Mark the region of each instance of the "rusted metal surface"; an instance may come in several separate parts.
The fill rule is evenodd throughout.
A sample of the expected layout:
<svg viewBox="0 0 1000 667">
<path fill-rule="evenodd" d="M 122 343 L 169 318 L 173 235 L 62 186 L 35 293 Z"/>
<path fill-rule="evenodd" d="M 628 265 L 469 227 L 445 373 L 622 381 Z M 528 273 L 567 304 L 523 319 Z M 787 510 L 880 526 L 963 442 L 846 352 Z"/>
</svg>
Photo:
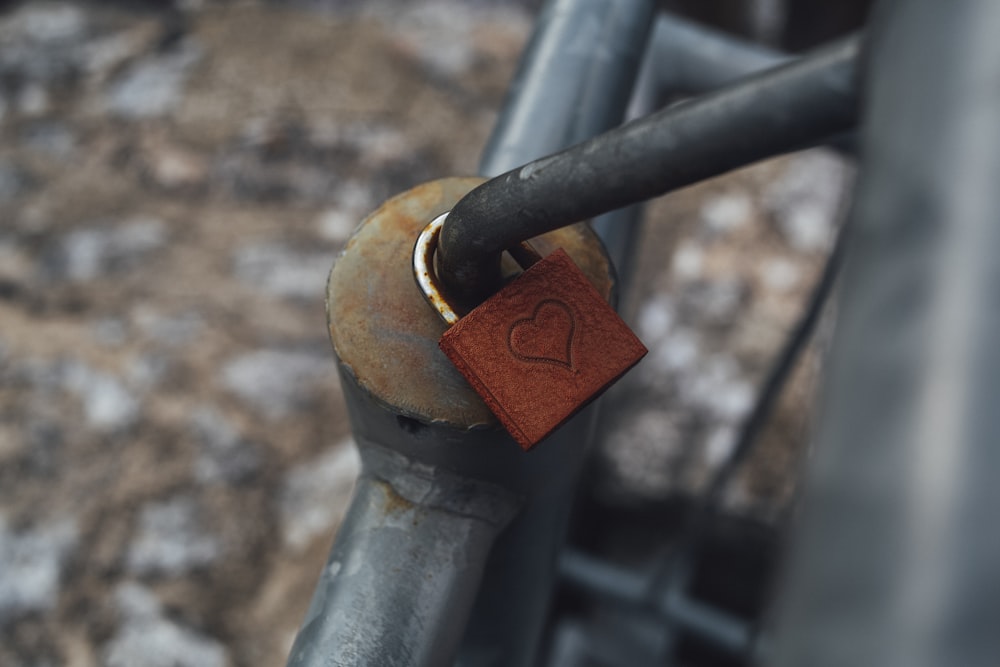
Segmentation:
<svg viewBox="0 0 1000 667">
<path fill-rule="evenodd" d="M 413 502 L 401 495 L 394 489 L 390 483 L 382 480 L 374 480 L 373 485 L 377 487 L 383 492 L 385 497 L 383 502 L 380 506 L 385 516 L 396 515 L 401 515 L 415 510 L 416 506 Z M 412 519 L 413 526 L 419 522 L 419 517 L 414 516 Z"/>
<path fill-rule="evenodd" d="M 415 241 L 428 222 L 450 209 L 461 198 L 484 180 L 479 178 L 448 178 L 424 184 L 391 199 L 364 221 L 331 271 L 327 294 L 327 311 L 330 334 L 336 354 L 361 387 L 393 412 L 425 423 L 438 422 L 464 428 L 496 424 L 493 415 L 438 348 L 437 342 L 446 327 L 433 308 L 429 307 L 413 277 L 412 256 Z M 586 225 L 574 225 L 531 240 L 533 247 L 543 256 L 562 246 L 605 299 L 613 300 L 613 270 L 598 239 Z"/>
</svg>

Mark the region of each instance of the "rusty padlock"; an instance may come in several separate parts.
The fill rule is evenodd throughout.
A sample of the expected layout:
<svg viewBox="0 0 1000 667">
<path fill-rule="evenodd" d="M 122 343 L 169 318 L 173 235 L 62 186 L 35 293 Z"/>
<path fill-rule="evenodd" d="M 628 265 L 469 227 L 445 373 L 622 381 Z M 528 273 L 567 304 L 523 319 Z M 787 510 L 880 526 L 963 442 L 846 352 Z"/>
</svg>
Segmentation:
<svg viewBox="0 0 1000 667">
<path fill-rule="evenodd" d="M 434 270 L 434 256 L 446 213 L 435 218 L 418 237 L 413 256 L 414 275 L 426 299 L 448 326 L 438 345 L 523 449 L 530 449 L 607 389 L 646 354 L 648 350 L 601 296 L 565 251 L 558 248 L 543 259 L 526 243 L 509 251 L 524 271 L 487 300 L 461 318 L 440 287 Z"/>
</svg>

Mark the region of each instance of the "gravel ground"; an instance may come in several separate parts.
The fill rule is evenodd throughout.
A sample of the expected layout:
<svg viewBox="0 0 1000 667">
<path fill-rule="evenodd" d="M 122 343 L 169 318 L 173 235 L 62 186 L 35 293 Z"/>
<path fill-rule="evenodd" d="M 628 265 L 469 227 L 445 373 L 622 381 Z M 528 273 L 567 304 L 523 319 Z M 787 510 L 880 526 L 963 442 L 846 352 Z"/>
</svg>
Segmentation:
<svg viewBox="0 0 1000 667">
<path fill-rule="evenodd" d="M 381 3 L 219 4 L 190 1 L 168 10 L 148 11 L 125 4 L 31 3 L 0 13 L 0 549 L 0 666 L 218 667 L 283 664 L 358 469 L 326 335 L 322 297 L 328 268 L 357 223 L 384 198 L 430 178 L 471 173 L 530 25 L 528 10 L 489 3 Z M 791 324 L 829 246 L 849 171 L 830 153 L 811 152 L 768 163 L 673 195 L 652 205 L 629 311 L 651 354 L 614 392 L 610 437 L 601 449 L 607 497 L 659 498 L 695 490 L 727 451 L 775 349 Z M 767 518 L 780 514 L 792 488 L 789 478 L 806 425 L 816 363 L 808 359 L 798 371 L 772 429 L 729 497 L 733 508 Z"/>
</svg>

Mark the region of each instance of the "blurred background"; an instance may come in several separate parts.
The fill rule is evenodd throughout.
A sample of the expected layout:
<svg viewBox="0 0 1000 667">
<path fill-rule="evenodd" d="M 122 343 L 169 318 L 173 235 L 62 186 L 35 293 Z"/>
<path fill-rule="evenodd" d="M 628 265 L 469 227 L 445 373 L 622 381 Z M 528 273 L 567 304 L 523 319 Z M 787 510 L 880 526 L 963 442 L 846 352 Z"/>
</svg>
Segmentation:
<svg viewBox="0 0 1000 667">
<path fill-rule="evenodd" d="M 433 177 L 472 174 L 539 3 L 317 0 L 288 2 L 0 2 L 0 666 L 218 667 L 283 664 L 358 471 L 326 332 L 323 297 L 328 269 L 357 224 L 387 197 Z M 600 447 L 587 492 L 611 507 L 663 507 L 693 494 L 728 452 L 774 354 L 800 310 L 835 235 L 853 173 L 838 154 L 817 150 L 782 158 L 674 194 L 650 205 L 634 294 L 623 305 L 651 354 L 608 397 L 608 436 Z M 800 363 L 772 425 L 727 497 L 727 508 L 751 521 L 774 524 L 788 507 L 796 461 L 806 434 L 817 356 L 812 352 Z M 664 4 L 737 33 L 790 50 L 806 48 L 858 25 L 866 2 L 720 1 Z"/>
</svg>

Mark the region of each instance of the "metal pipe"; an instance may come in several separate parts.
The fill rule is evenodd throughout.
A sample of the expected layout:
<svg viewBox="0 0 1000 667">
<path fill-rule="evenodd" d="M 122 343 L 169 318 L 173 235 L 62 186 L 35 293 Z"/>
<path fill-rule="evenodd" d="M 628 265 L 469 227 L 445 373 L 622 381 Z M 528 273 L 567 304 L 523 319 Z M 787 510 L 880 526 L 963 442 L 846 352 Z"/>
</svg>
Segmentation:
<svg viewBox="0 0 1000 667">
<path fill-rule="evenodd" d="M 824 308 L 837 280 L 842 262 L 846 228 L 838 231 L 837 240 L 805 305 L 805 309 L 785 339 L 760 389 L 754 406 L 741 426 L 738 438 L 732 450 L 710 477 L 698 501 L 698 507 L 694 512 L 694 529 L 707 524 L 720 508 L 726 488 L 750 453 L 761 431 L 768 422 L 773 410 L 823 314 Z"/>
<path fill-rule="evenodd" d="M 567 583 L 590 594 L 621 604 L 637 608 L 650 605 L 666 622 L 674 624 L 678 628 L 697 636 L 734 655 L 745 655 L 751 648 L 754 634 L 747 622 L 692 598 L 680 591 L 671 589 L 659 599 L 650 600 L 650 593 L 656 590 L 654 577 L 630 571 L 576 551 L 568 551 L 560 559 L 560 572 Z"/>
<path fill-rule="evenodd" d="M 561 544 L 592 413 L 581 414 L 563 426 L 559 434 L 526 455 L 494 420 L 487 407 L 436 345 L 445 325 L 415 287 L 412 265 L 413 241 L 430 220 L 448 210 L 481 179 L 452 179 L 423 184 L 386 202 L 361 225 L 331 271 L 327 293 L 327 316 L 352 432 L 362 457 L 363 474 L 345 525 L 340 529 L 289 665 L 399 665 L 408 667 L 452 665 L 484 572 L 488 569 L 486 590 L 492 590 L 494 577 L 504 584 L 503 596 L 480 609 L 469 628 L 492 635 L 464 645 L 483 649 L 476 665 L 530 666 L 550 595 L 556 556 Z M 614 291 L 609 263 L 593 233 L 573 226 L 535 240 L 539 250 L 567 249 L 605 299 Z"/>
<path fill-rule="evenodd" d="M 479 174 L 491 177 L 590 138 L 620 124 L 624 119 L 641 70 L 650 64 L 652 26 L 656 25 L 656 3 L 648 0 L 557 0 L 546 4 L 540 13 L 535 30 L 525 50 L 495 127 L 481 158 Z M 628 261 L 639 226 L 640 212 L 636 207 L 613 212 L 594 220 L 593 227 L 605 244 L 622 278 L 627 278 Z M 648 70 L 645 77 L 651 82 L 655 72 Z"/>
<path fill-rule="evenodd" d="M 479 170 L 481 175 L 493 176 L 596 135 L 621 123 L 642 60 L 655 15 L 656 3 L 650 0 L 551 0 L 540 11 L 533 34 L 527 45 L 492 134 L 483 152 Z"/>
<path fill-rule="evenodd" d="M 992 0 L 903 0 L 883 4 L 873 24 L 862 138 L 863 162 L 852 220 L 825 397 L 779 612 L 773 666 L 994 667 L 1000 663 L 1000 536 L 995 515 L 1000 503 L 1000 412 L 996 405 L 1000 390 L 1000 308 L 1000 268 L 995 253 L 1000 244 L 1000 94 L 1000 4 Z"/>
<path fill-rule="evenodd" d="M 543 232 L 611 211 L 779 153 L 799 149 L 848 129 L 855 123 L 857 100 L 855 70 L 861 39 L 855 36 L 826 47 L 799 60 L 699 98 L 679 104 L 606 133 L 553 156 L 513 169 L 475 189 L 455 206 L 443 228 L 438 252 L 439 275 L 450 296 L 465 305 L 476 304 L 498 286 L 500 251 Z"/>
<path fill-rule="evenodd" d="M 511 497 L 496 488 L 428 466 L 421 466 L 371 441 L 359 441 L 364 471 L 356 484 L 354 497 L 318 583 L 313 600 L 288 661 L 289 667 L 361 666 L 387 664 L 403 667 L 435 667 L 453 662 L 489 549 L 518 506 Z"/>
<path fill-rule="evenodd" d="M 621 123 L 645 51 L 656 8 L 655 0 L 552 0 L 542 9 L 493 133 L 482 155 L 480 173 L 492 176 L 585 139 Z M 488 562 L 459 655 L 458 664 L 479 667 L 527 667 L 534 664 L 554 585 L 557 554 L 563 543 L 572 504 L 596 415 L 593 407 L 572 420 L 522 463 L 524 477 L 536 480 L 537 491 L 527 498 L 525 507 L 498 540 Z"/>
<path fill-rule="evenodd" d="M 794 60 L 793 56 L 741 39 L 681 17 L 663 12 L 657 19 L 651 42 L 650 65 L 655 74 L 657 88 L 670 94 L 706 92 L 734 82 L 751 74 Z"/>
<path fill-rule="evenodd" d="M 793 56 L 738 38 L 661 10 L 657 17 L 625 117 L 630 120 L 648 115 L 664 105 L 664 100 L 675 100 L 678 96 L 706 92 L 726 85 L 746 76 L 794 60 Z M 627 294 L 635 266 L 632 260 L 644 206 L 638 204 L 599 216 L 592 221 L 592 227 L 604 243 L 617 268 L 621 294 Z"/>
</svg>

